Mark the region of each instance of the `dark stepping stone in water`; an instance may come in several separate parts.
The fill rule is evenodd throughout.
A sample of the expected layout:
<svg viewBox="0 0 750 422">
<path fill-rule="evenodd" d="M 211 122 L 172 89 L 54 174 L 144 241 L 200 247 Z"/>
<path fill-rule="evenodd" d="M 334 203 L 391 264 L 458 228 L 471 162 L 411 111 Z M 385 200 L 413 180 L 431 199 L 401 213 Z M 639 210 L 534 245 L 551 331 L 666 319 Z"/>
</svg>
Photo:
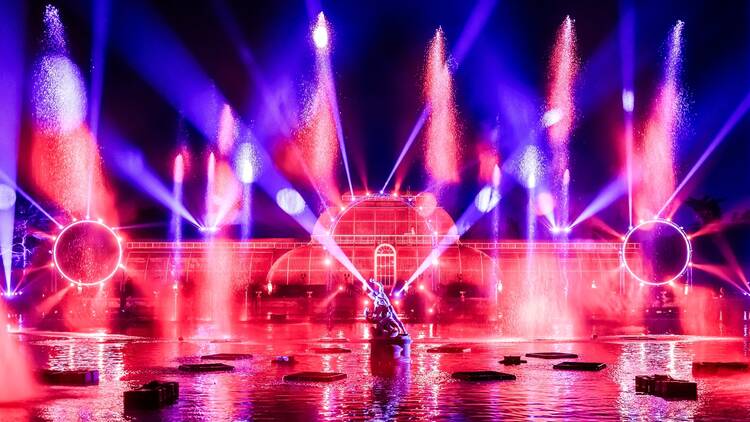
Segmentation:
<svg viewBox="0 0 750 422">
<path fill-rule="evenodd" d="M 538 352 L 536 353 L 528 353 L 524 356 L 529 357 L 554 360 L 552 359 L 567 359 L 578 358 L 577 354 L 568 353 L 554 352 Z"/>
<path fill-rule="evenodd" d="M 459 353 L 470 352 L 472 348 L 462 345 L 444 345 L 428 349 L 427 350 L 428 353 Z"/>
<path fill-rule="evenodd" d="M 704 374 L 715 374 L 727 372 L 745 372 L 750 371 L 750 364 L 743 362 L 693 362 L 692 369 L 693 375 Z"/>
<path fill-rule="evenodd" d="M 347 378 L 347 375 L 344 373 L 326 372 L 315 372 L 310 371 L 306 372 L 300 372 L 292 374 L 286 375 L 283 378 L 284 381 L 301 382 L 330 382 L 340 380 Z"/>
<path fill-rule="evenodd" d="M 635 392 L 642 394 L 649 394 L 649 395 L 654 393 L 654 382 L 655 384 L 654 376 L 642 375 L 636 375 L 635 378 Z"/>
<path fill-rule="evenodd" d="M 221 363 L 200 363 L 198 364 L 185 364 L 179 365 L 178 369 L 181 371 L 190 372 L 208 372 L 231 371 L 235 368 L 232 366 Z"/>
<path fill-rule="evenodd" d="M 594 362 L 566 362 L 568 361 L 553 365 L 553 369 L 563 370 L 586 371 L 598 371 L 606 368 L 606 364 L 602 363 Z"/>
<path fill-rule="evenodd" d="M 348 343 L 351 341 L 347 338 L 343 337 L 334 337 L 324 336 L 314 340 L 315 342 L 324 343 Z"/>
<path fill-rule="evenodd" d="M 39 372 L 39 377 L 42 382 L 49 385 L 73 385 L 77 386 L 98 385 L 99 383 L 99 370 L 75 370 L 65 371 L 44 369 Z"/>
<path fill-rule="evenodd" d="M 654 395 L 670 400 L 679 400 L 683 399 L 692 400 L 697 400 L 697 383 L 689 381 L 675 379 L 668 375 L 655 375 L 651 376 L 643 375 L 635 376 L 635 387 L 636 393 Z"/>
<path fill-rule="evenodd" d="M 179 394 L 179 387 L 177 382 L 170 382 L 152 381 L 137 389 L 124 392 L 124 407 L 126 410 L 133 409 L 157 409 L 174 403 L 178 400 Z"/>
<path fill-rule="evenodd" d="M 452 374 L 452 378 L 465 381 L 496 381 L 515 380 L 517 376 L 510 374 L 494 371 L 463 371 L 461 372 L 455 372 Z"/>
<path fill-rule="evenodd" d="M 347 353 L 351 353 L 351 350 L 349 349 L 338 347 L 318 347 L 312 349 L 315 353 L 320 354 L 328 354 Z"/>
<path fill-rule="evenodd" d="M 252 354 L 246 354 L 224 353 L 219 353 L 217 354 L 205 355 L 201 356 L 201 360 L 232 360 L 230 361 L 239 360 L 252 359 Z"/>
<path fill-rule="evenodd" d="M 527 362 L 526 360 L 522 360 L 520 356 L 516 356 L 510 355 L 512 356 L 504 356 L 504 359 L 499 361 L 499 363 L 506 365 L 519 365 Z"/>
<path fill-rule="evenodd" d="M 268 319 L 271 321 L 276 322 L 282 322 L 287 320 L 288 319 L 287 314 L 280 314 L 272 313 L 268 315 Z"/>
<path fill-rule="evenodd" d="M 278 356 L 272 359 L 271 363 L 275 364 L 284 365 L 292 365 L 296 363 L 296 360 L 294 356 L 288 355 L 281 355 L 283 356 Z"/>
<path fill-rule="evenodd" d="M 697 384 L 698 383 L 684 380 L 678 380 L 670 378 L 668 379 L 655 380 L 654 385 L 654 391 L 653 395 L 668 399 L 672 399 L 697 400 Z"/>
</svg>

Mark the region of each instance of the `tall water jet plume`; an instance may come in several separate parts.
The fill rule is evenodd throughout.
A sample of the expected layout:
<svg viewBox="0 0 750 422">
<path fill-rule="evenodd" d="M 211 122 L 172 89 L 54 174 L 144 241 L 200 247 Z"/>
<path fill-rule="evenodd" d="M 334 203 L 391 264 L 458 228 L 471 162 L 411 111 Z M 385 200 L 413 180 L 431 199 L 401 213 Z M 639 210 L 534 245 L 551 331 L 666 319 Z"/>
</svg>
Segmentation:
<svg viewBox="0 0 750 422">
<path fill-rule="evenodd" d="M 298 137 L 303 159 L 313 183 L 320 192 L 330 201 L 337 201 L 339 197 L 336 180 L 336 165 L 339 159 L 339 150 L 337 138 L 337 128 L 334 113 L 334 108 L 330 94 L 333 90 L 330 79 L 326 76 L 325 61 L 318 55 L 317 64 L 316 87 L 308 98 L 303 117 L 304 125 L 298 133 Z"/>
<path fill-rule="evenodd" d="M 654 217 L 675 189 L 674 157 L 677 135 L 684 112 L 685 103 L 680 81 L 682 54 L 682 31 L 685 24 L 679 20 L 672 29 L 668 41 L 668 48 L 663 79 L 656 96 L 644 132 L 641 151 L 638 155 L 640 172 L 639 182 L 635 190 L 635 211 L 638 219 L 649 219 Z"/>
<path fill-rule="evenodd" d="M 115 220 L 113 200 L 107 189 L 101 167 L 100 156 L 95 140 L 85 123 L 87 97 L 80 71 L 68 56 L 64 30 L 58 10 L 49 4 L 44 12 L 44 51 L 34 65 L 32 92 L 33 135 L 31 156 L 35 158 L 32 167 L 32 180 L 38 189 L 70 213 L 80 216 L 93 215 L 106 218 L 110 221 Z M 97 198 L 93 205 L 88 198 Z"/>
<path fill-rule="evenodd" d="M 547 128 L 552 153 L 551 174 L 554 185 L 554 196 L 562 203 L 566 185 L 562 182 L 569 165 L 568 145 L 575 116 L 574 91 L 574 85 L 578 69 L 578 60 L 576 50 L 576 39 L 573 20 L 567 15 L 558 31 L 550 63 L 550 70 L 546 111 L 542 122 Z M 568 223 L 568 219 L 564 208 L 557 224 L 564 226 Z"/>
<path fill-rule="evenodd" d="M 445 41 L 442 29 L 438 28 L 428 50 L 424 81 L 424 94 L 429 113 L 426 125 L 425 162 L 426 169 L 432 178 L 439 182 L 455 183 L 459 180 L 459 165 L 461 153 L 459 146 L 459 139 L 458 127 L 450 67 L 446 59 Z"/>
</svg>

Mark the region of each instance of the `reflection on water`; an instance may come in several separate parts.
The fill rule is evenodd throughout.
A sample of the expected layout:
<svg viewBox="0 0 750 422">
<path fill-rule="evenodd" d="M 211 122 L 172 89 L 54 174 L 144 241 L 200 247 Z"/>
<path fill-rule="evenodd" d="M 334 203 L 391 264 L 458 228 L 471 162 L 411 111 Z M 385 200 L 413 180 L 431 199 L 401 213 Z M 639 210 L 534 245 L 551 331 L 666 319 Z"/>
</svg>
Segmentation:
<svg viewBox="0 0 750 422">
<path fill-rule="evenodd" d="M 748 348 L 746 340 L 677 336 L 637 339 L 605 338 L 594 341 L 483 341 L 473 346 L 469 354 L 433 354 L 425 351 L 439 343 L 466 341 L 467 332 L 476 339 L 487 335 L 462 327 L 418 325 L 410 327 L 415 339 L 409 359 L 372 358 L 371 345 L 362 338 L 362 325 L 337 326 L 333 332 L 316 324 L 282 325 L 246 325 L 241 336 L 224 342 L 202 339 L 172 340 L 109 335 L 26 334 L 19 337 L 32 352 L 37 365 L 61 369 L 92 368 L 100 369 L 100 385 L 91 387 L 43 387 L 37 400 L 0 406 L 1 420 L 136 420 L 142 417 L 181 420 L 245 420 L 440 419 L 490 419 L 535 416 L 540 418 L 678 420 L 712 417 L 750 419 L 750 375 L 698 379 L 699 399 L 695 401 L 672 401 L 634 394 L 634 375 L 662 373 L 690 380 L 692 360 L 747 360 Z M 181 398 L 175 405 L 150 413 L 123 413 L 122 392 L 154 379 L 179 381 Z M 551 361 L 532 359 L 522 366 L 503 366 L 497 361 L 506 355 L 533 351 L 558 351 L 578 353 L 582 360 L 605 362 L 609 367 L 597 373 L 553 371 Z M 221 352 L 254 354 L 254 359 L 230 363 L 237 368 L 233 373 L 183 374 L 174 369 L 181 363 L 197 361 L 200 355 Z M 348 379 L 330 384 L 298 384 L 281 382 L 283 374 L 305 370 L 346 372 Z M 516 374 L 515 382 L 468 383 L 452 380 L 450 374 L 456 370 L 489 369 Z M 319 355 L 309 352 L 309 347 L 322 345 L 349 347 L 351 354 Z M 281 354 L 295 354 L 299 362 L 292 367 L 272 364 L 270 359 Z M 337 338 L 321 342 L 326 335 Z"/>
</svg>

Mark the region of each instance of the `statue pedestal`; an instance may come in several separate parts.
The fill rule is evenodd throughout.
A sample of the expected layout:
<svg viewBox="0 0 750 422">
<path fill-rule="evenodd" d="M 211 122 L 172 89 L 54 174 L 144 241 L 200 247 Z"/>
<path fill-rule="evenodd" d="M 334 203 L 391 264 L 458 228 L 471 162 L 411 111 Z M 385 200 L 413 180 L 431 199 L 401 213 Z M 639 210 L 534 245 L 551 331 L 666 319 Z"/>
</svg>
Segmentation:
<svg viewBox="0 0 750 422">
<path fill-rule="evenodd" d="M 388 359 L 394 359 L 409 358 L 410 354 L 410 345 L 412 340 L 408 334 L 402 334 L 395 337 L 381 338 L 374 338 L 370 339 L 372 354 L 373 358 Z"/>
</svg>

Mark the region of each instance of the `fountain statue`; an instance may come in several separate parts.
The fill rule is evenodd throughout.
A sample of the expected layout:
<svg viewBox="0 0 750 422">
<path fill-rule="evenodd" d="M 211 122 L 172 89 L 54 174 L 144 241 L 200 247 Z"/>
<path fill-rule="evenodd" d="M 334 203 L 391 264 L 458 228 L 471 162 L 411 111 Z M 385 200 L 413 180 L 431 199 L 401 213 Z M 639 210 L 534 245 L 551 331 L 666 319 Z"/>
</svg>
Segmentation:
<svg viewBox="0 0 750 422">
<path fill-rule="evenodd" d="M 374 325 L 371 328 L 372 337 L 371 341 L 374 346 L 382 346 L 386 348 L 393 348 L 393 355 L 397 357 L 400 356 L 408 356 L 408 346 L 412 341 L 403 323 L 399 318 L 388 297 L 384 290 L 383 285 L 374 279 L 370 279 L 368 283 L 368 288 L 367 293 L 372 301 L 372 310 L 366 307 L 364 315 L 366 320 Z"/>
</svg>

